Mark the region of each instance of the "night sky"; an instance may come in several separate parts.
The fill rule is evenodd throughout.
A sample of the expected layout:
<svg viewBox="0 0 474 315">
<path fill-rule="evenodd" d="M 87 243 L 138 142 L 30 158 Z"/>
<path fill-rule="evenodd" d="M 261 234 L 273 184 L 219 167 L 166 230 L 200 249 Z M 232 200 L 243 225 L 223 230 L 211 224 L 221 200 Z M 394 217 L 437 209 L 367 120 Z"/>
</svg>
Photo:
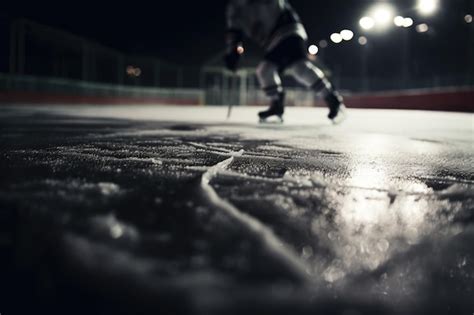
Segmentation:
<svg viewBox="0 0 474 315">
<path fill-rule="evenodd" d="M 156 1 L 152 3 L 122 2 L 106 3 L 95 1 L 65 1 L 58 3 L 43 1 L 30 2 L 18 1 L 1 4 L 0 18 L 4 28 L 12 18 L 25 17 L 41 23 L 69 31 L 125 52 L 130 53 L 157 57 L 174 63 L 186 65 L 199 65 L 223 48 L 224 18 L 225 0 L 207 0 L 205 1 Z M 432 65 L 439 64 L 451 67 L 446 71 L 455 73 L 462 71 L 467 55 L 467 27 L 463 23 L 463 16 L 471 11 L 474 1 L 470 0 L 444 0 L 442 4 L 443 8 L 434 18 L 422 18 L 413 10 L 416 0 L 392 1 L 403 14 L 412 16 L 416 22 L 427 22 L 433 25 L 433 34 L 412 38 L 413 51 L 412 56 L 432 54 L 426 58 L 431 59 Z M 346 28 L 354 29 L 356 36 L 362 33 L 357 23 L 359 19 L 374 1 L 350 0 L 315 1 L 303 0 L 290 1 L 300 14 L 312 41 L 328 38 L 331 33 Z M 377 49 L 373 52 L 375 69 L 382 68 L 383 64 L 392 62 L 390 54 L 394 49 L 396 43 L 400 38 L 394 29 L 384 36 L 374 36 L 373 41 Z M 355 42 L 328 48 L 325 57 L 332 64 L 351 55 L 355 57 L 360 49 Z M 430 51 L 438 46 L 436 56 Z M 460 57 L 464 62 L 459 62 Z"/>
</svg>

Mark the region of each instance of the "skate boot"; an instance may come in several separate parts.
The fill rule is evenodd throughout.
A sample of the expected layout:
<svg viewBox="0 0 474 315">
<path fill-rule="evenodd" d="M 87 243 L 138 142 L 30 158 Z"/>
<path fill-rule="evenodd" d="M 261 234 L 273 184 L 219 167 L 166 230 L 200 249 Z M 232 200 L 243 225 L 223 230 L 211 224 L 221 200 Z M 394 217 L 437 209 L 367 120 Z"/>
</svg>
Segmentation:
<svg viewBox="0 0 474 315">
<path fill-rule="evenodd" d="M 328 115 L 328 117 L 333 123 L 334 124 L 338 124 L 344 121 L 346 117 L 346 108 L 343 102 L 343 98 L 342 97 L 338 92 L 334 91 L 330 92 L 325 98 L 325 100 L 328 106 L 330 111 Z"/>
<path fill-rule="evenodd" d="M 283 122 L 284 106 L 284 93 L 279 93 L 278 98 L 278 99 L 273 100 L 268 110 L 260 112 L 258 115 L 259 115 L 260 121 L 262 123 L 266 122 L 268 118 L 273 116 L 277 116 L 280 122 Z"/>
</svg>

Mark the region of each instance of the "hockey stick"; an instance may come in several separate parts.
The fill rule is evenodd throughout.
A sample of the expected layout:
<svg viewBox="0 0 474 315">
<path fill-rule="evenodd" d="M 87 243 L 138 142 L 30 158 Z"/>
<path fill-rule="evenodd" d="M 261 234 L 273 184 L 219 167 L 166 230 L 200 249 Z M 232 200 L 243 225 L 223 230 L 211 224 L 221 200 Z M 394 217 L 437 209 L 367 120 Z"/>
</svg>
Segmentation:
<svg viewBox="0 0 474 315">
<path fill-rule="evenodd" d="M 229 120 L 231 116 L 233 105 L 232 97 L 233 87 L 233 83 L 234 79 L 232 75 L 230 85 L 230 90 L 228 94 L 228 107 L 227 116 L 227 120 Z"/>
<path fill-rule="evenodd" d="M 230 85 L 230 89 L 228 101 L 228 105 L 227 120 L 229 120 L 231 116 L 233 107 L 233 103 L 232 96 L 234 95 L 232 95 L 235 90 L 235 77 L 233 76 L 232 75 Z"/>
</svg>

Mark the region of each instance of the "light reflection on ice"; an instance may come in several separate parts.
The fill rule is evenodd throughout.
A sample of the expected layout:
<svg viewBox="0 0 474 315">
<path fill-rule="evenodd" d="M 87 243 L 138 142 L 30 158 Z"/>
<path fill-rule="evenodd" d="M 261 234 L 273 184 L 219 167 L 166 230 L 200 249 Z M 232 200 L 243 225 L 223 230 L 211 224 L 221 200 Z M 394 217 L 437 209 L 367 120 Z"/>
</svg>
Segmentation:
<svg viewBox="0 0 474 315">
<path fill-rule="evenodd" d="M 380 188 L 387 187 L 388 181 L 387 174 L 384 168 L 375 165 L 369 164 L 356 164 L 347 181 L 348 186 L 367 188 Z"/>
<path fill-rule="evenodd" d="M 359 163 L 355 161 L 352 172 L 346 181 L 347 188 L 344 192 L 342 197 L 335 194 L 334 199 L 338 198 L 340 203 L 335 205 L 335 215 L 333 221 L 329 221 L 325 216 L 315 218 L 312 224 L 312 232 L 325 243 L 327 248 L 331 248 L 334 258 L 329 265 L 316 265 L 315 275 L 322 273 L 324 279 L 331 283 L 342 279 L 348 275 L 377 269 L 397 254 L 407 250 L 412 246 L 418 244 L 425 238 L 446 225 L 447 221 L 453 221 L 454 214 L 443 220 L 440 213 L 448 208 L 455 213 L 456 208 L 441 199 L 444 193 L 436 194 L 424 184 L 411 182 L 400 184 L 409 191 L 399 191 L 389 188 L 394 185 L 394 180 L 388 176 L 384 169 L 367 163 Z"/>
</svg>

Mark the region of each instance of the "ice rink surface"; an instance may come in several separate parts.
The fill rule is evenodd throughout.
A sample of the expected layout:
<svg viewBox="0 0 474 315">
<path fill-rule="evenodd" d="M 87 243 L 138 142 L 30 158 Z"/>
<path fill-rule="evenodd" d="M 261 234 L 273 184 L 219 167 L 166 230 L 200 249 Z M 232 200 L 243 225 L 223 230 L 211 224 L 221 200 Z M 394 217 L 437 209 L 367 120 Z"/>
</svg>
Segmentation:
<svg viewBox="0 0 474 315">
<path fill-rule="evenodd" d="M 258 107 L 234 107 L 231 120 L 226 120 L 227 107 L 123 106 L 78 106 L 6 107 L 0 108 L 0 248 L 4 283 L 2 295 L 8 297 L 8 315 L 25 309 L 25 301 L 54 313 L 87 313 L 242 314 L 474 314 L 474 119 L 472 114 L 385 110 L 349 110 L 347 121 L 338 126 L 332 126 L 326 118 L 327 110 L 312 108 L 288 108 L 284 124 L 256 124 Z"/>
</svg>

